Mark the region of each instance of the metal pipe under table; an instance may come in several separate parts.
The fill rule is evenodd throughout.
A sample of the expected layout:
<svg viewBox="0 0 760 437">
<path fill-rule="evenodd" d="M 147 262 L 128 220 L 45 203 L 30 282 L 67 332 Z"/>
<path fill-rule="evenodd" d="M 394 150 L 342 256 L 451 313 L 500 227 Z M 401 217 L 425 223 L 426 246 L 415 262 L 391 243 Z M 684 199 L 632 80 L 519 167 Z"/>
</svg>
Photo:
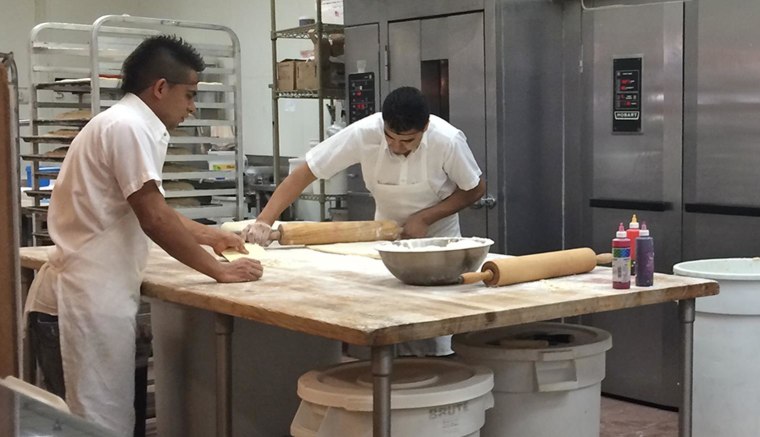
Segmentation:
<svg viewBox="0 0 760 437">
<path fill-rule="evenodd" d="M 693 349 L 695 310 L 695 299 L 686 299 L 678 301 L 682 332 L 682 361 L 683 365 L 682 374 L 682 399 L 679 414 L 679 437 L 692 437 L 693 375 Z"/>
<path fill-rule="evenodd" d="M 393 345 L 387 345 L 383 346 L 373 346 L 371 349 L 372 370 L 373 378 L 373 437 L 391 437 L 391 379 L 394 349 Z"/>
<path fill-rule="evenodd" d="M 231 336 L 233 329 L 233 317 L 228 315 L 218 313 L 215 315 L 216 347 L 216 423 L 217 437 L 232 437 L 232 410 L 231 406 L 232 378 L 231 359 L 232 355 L 231 348 Z"/>
</svg>

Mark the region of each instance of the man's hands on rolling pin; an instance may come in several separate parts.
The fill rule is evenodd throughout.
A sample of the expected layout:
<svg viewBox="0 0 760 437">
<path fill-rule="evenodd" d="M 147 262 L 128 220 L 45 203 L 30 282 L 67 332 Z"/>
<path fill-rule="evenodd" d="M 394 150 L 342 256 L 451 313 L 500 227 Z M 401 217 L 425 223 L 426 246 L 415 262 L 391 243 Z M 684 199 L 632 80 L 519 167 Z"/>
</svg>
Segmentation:
<svg viewBox="0 0 760 437">
<path fill-rule="evenodd" d="M 256 243 L 263 247 L 269 246 L 271 242 L 271 237 L 272 229 L 271 224 L 268 224 L 262 221 L 257 221 L 245 227 L 242 233 L 243 238 L 250 243 Z"/>
<path fill-rule="evenodd" d="M 422 238 L 427 237 L 427 234 L 429 226 L 421 213 L 416 213 L 409 216 L 402 229 L 401 238 Z"/>
</svg>

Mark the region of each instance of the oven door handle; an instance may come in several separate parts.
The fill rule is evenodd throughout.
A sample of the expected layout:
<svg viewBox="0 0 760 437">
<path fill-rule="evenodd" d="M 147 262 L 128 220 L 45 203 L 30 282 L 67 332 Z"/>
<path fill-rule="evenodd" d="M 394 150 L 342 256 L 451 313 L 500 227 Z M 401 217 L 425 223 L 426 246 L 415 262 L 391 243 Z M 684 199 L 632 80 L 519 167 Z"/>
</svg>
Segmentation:
<svg viewBox="0 0 760 437">
<path fill-rule="evenodd" d="M 589 201 L 589 207 L 600 208 L 619 209 L 639 211 L 650 211 L 661 212 L 670 210 L 673 208 L 672 203 L 663 201 L 650 201 L 619 199 L 613 199 L 591 198 Z"/>
</svg>

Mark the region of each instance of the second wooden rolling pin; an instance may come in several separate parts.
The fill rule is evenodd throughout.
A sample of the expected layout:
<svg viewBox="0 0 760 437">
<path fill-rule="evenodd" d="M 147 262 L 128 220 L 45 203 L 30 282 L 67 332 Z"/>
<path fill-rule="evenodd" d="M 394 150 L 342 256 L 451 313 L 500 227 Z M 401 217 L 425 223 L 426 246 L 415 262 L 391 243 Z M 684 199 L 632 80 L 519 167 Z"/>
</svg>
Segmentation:
<svg viewBox="0 0 760 437">
<path fill-rule="evenodd" d="M 594 269 L 597 264 L 607 264 L 611 262 L 611 253 L 597 255 L 591 248 L 580 248 L 578 249 L 565 250 L 499 259 L 488 261 L 483 265 L 480 272 L 463 273 L 460 277 L 460 283 L 467 284 L 474 283 L 482 280 L 487 286 L 500 286 L 589 272 Z"/>
<path fill-rule="evenodd" d="M 273 230 L 270 236 L 271 240 L 276 241 L 283 245 L 292 245 L 296 244 L 313 245 L 337 243 L 358 242 L 384 240 L 394 240 L 399 238 L 401 230 L 397 223 L 391 220 L 383 220 L 379 221 L 356 221 L 334 222 L 295 222 L 281 223 L 277 230 Z"/>
</svg>

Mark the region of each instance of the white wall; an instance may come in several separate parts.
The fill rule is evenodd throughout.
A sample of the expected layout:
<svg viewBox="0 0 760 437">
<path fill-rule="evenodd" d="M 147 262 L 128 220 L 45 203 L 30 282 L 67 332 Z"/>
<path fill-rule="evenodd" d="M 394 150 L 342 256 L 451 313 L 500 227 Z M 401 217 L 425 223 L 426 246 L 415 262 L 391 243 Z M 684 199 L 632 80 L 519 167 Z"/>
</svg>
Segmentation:
<svg viewBox="0 0 760 437">
<path fill-rule="evenodd" d="M 28 101 L 28 92 L 27 88 L 29 80 L 28 65 L 29 61 L 28 48 L 29 33 L 35 22 L 35 10 L 33 1 L 0 0 L 0 36 L 0 52 L 13 52 L 18 71 L 20 89 L 20 99 Z M 28 118 L 28 108 L 21 106 L 21 118 Z M 5 13 L 12 9 L 14 13 Z"/>
<path fill-rule="evenodd" d="M 244 148 L 247 154 L 272 155 L 272 105 L 269 85 L 272 81 L 270 26 L 269 0 L 226 0 L 219 2 L 204 0 L 173 0 L 151 1 L 141 1 L 140 12 L 146 16 L 182 19 L 220 24 L 230 27 L 240 39 L 242 55 Z M 309 138 L 318 138 L 317 106 L 315 102 L 302 100 L 282 100 L 280 114 L 281 156 L 300 156 L 307 150 Z M 278 29 L 298 26 L 298 18 L 305 15 L 314 16 L 316 3 L 312 0 L 277 0 L 277 15 Z M 282 40 L 278 44 L 278 59 L 299 57 L 300 50 L 312 48 L 309 41 Z"/>
<path fill-rule="evenodd" d="M 272 106 L 269 85 L 272 79 L 269 0 L 225 0 L 219 1 L 197 0 L 39 0 L 0 0 L 0 51 L 12 51 L 16 54 L 22 85 L 28 85 L 28 47 L 29 32 L 35 24 L 48 21 L 79 23 L 91 23 L 102 15 L 125 13 L 138 16 L 179 19 L 226 25 L 234 31 L 241 41 L 242 61 L 244 149 L 247 154 L 272 155 Z M 281 156 L 302 156 L 308 148 L 308 139 L 318 139 L 318 107 L 314 100 L 280 100 Z M 311 0 L 277 0 L 277 14 L 278 28 L 296 27 L 300 16 L 315 16 L 315 2 Z M 278 44 L 278 59 L 300 57 L 300 51 L 312 48 L 309 41 L 281 40 Z"/>
</svg>

